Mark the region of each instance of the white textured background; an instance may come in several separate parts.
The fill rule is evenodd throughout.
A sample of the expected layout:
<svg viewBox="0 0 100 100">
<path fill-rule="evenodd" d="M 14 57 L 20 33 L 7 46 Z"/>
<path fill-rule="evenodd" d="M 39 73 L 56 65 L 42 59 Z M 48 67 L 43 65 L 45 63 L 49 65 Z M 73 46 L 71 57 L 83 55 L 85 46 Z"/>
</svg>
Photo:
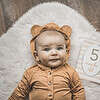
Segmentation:
<svg viewBox="0 0 100 100">
<path fill-rule="evenodd" d="M 72 66 L 77 67 L 76 64 L 81 44 L 85 41 L 80 39 L 81 37 L 84 38 L 90 38 L 95 35 L 100 33 L 95 31 L 95 28 L 83 17 L 75 11 L 67 6 L 64 6 L 66 5 L 55 2 L 53 3 L 47 3 L 41 4 L 35 7 L 34 7 L 21 17 L 0 39 L 0 100 L 7 100 L 8 96 L 10 96 L 13 90 L 16 86 L 18 82 L 22 77 L 22 75 L 25 69 L 29 67 L 34 63 L 33 58 L 31 54 L 30 47 L 30 41 L 32 37 L 31 38 L 30 29 L 34 24 L 44 25 L 50 22 L 54 22 L 61 26 L 62 25 L 66 24 L 72 27 L 71 44 L 71 56 L 69 62 Z M 100 85 L 95 83 L 84 80 L 82 81 L 85 88 L 87 100 L 99 100 L 100 96 Z"/>
</svg>

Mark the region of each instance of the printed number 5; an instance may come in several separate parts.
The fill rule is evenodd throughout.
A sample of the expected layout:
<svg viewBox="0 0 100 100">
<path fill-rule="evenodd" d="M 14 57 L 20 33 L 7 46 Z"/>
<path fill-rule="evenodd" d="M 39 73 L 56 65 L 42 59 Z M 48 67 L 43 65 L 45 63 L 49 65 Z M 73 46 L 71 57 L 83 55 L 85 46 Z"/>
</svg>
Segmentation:
<svg viewBox="0 0 100 100">
<path fill-rule="evenodd" d="M 94 61 L 98 60 L 98 54 L 95 52 L 100 50 L 96 49 L 93 48 L 92 51 L 91 55 L 95 56 L 95 59 L 94 57 L 90 57 L 91 60 Z"/>
</svg>

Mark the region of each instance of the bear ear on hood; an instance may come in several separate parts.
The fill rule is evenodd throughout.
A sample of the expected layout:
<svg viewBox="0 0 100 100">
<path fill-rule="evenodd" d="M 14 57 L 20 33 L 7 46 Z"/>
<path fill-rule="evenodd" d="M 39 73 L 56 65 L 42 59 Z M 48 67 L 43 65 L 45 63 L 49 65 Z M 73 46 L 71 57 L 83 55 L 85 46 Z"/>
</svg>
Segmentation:
<svg viewBox="0 0 100 100">
<path fill-rule="evenodd" d="M 67 25 L 63 25 L 61 28 L 62 31 L 69 37 L 70 37 L 72 32 L 72 28 L 71 27 Z"/>
<path fill-rule="evenodd" d="M 37 25 L 33 25 L 31 29 L 31 33 L 33 37 L 33 39 L 37 36 L 42 28 L 42 26 Z"/>
</svg>

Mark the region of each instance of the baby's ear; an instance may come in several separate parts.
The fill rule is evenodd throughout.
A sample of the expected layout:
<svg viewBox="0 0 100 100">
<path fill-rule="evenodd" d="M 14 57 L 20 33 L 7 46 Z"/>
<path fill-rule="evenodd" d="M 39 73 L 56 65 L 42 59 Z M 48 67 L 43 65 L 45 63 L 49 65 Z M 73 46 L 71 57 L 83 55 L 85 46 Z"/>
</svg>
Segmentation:
<svg viewBox="0 0 100 100">
<path fill-rule="evenodd" d="M 37 59 L 38 55 L 37 51 L 35 50 L 33 53 L 34 58 Z"/>
<path fill-rule="evenodd" d="M 39 62 L 38 53 L 35 49 L 35 51 L 33 53 L 34 58 L 36 62 Z"/>
<path fill-rule="evenodd" d="M 67 25 L 63 25 L 61 28 L 62 32 L 63 30 L 65 34 L 66 33 L 67 36 L 70 37 L 72 32 L 72 28 L 71 27 Z"/>
</svg>

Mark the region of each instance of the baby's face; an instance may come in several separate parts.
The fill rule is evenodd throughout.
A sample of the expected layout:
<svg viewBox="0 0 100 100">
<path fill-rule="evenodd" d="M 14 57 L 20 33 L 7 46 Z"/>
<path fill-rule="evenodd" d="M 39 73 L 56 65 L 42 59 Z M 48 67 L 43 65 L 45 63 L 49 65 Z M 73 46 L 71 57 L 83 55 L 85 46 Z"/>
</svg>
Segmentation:
<svg viewBox="0 0 100 100">
<path fill-rule="evenodd" d="M 36 44 L 37 54 L 37 58 L 42 62 L 40 63 L 44 65 L 45 66 L 50 67 L 54 68 L 52 67 L 57 67 L 63 65 L 65 63 L 66 59 L 66 45 L 65 40 L 62 34 L 56 31 L 46 31 L 42 33 L 37 37 Z"/>
</svg>

